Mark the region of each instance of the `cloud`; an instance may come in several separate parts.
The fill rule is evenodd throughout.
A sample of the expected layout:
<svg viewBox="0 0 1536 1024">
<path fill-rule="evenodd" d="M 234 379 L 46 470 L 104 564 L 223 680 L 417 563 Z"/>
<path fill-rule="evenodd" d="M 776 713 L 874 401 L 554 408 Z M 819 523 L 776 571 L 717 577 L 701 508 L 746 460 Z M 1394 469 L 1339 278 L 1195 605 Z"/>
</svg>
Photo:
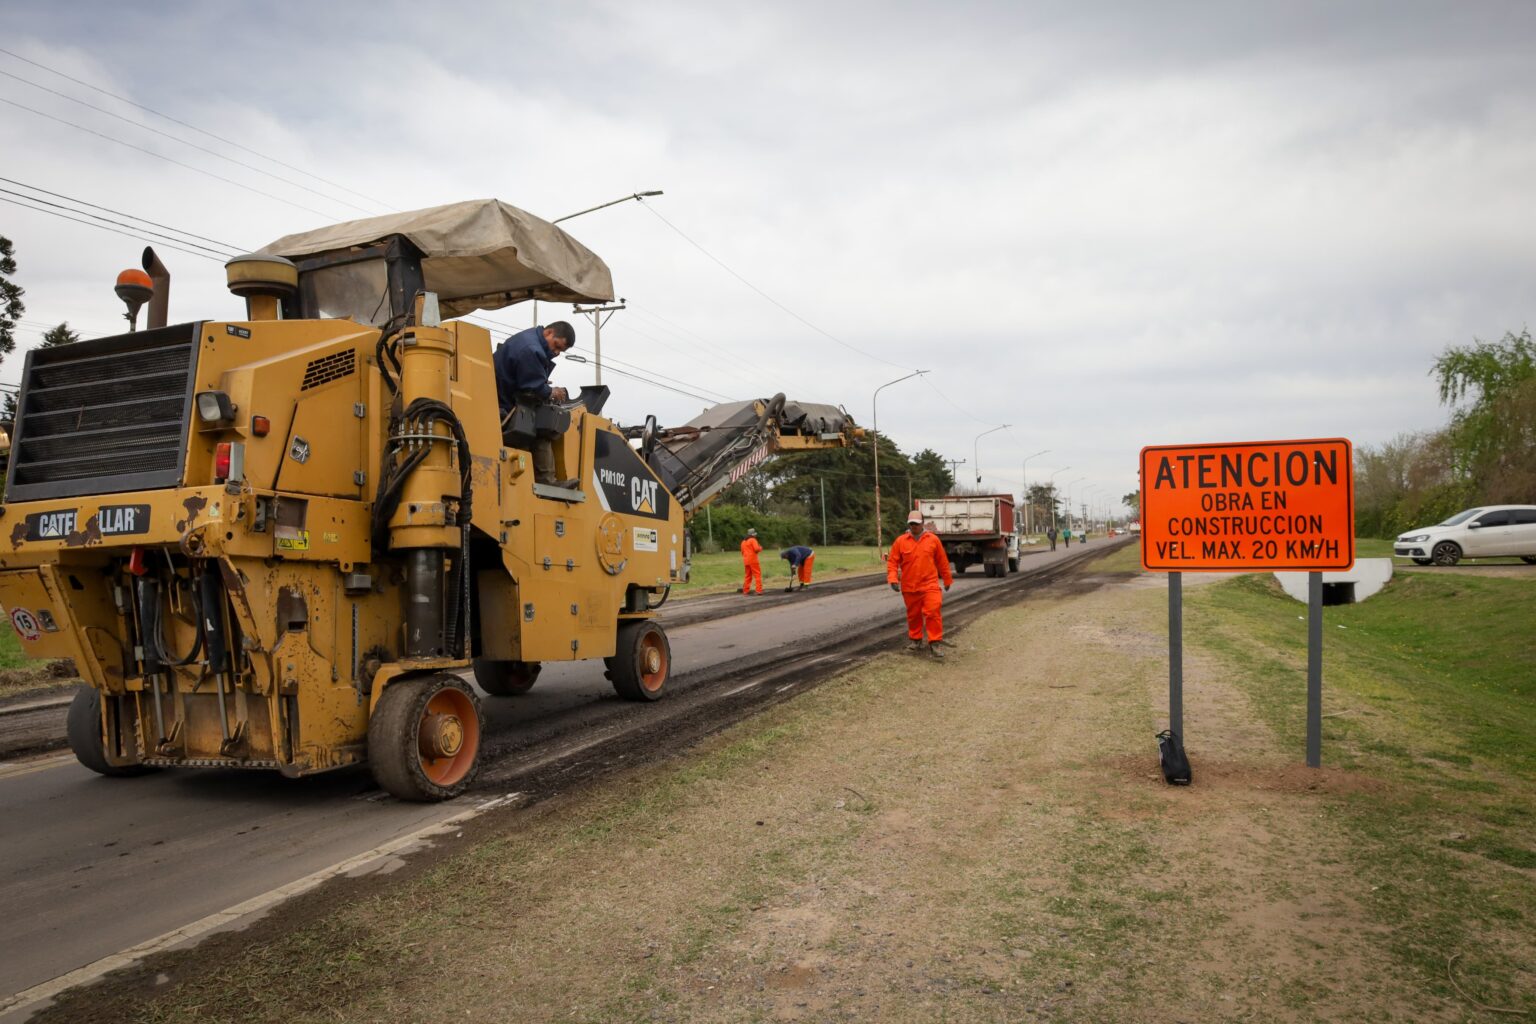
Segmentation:
<svg viewBox="0 0 1536 1024">
<path fill-rule="evenodd" d="M 1002 421 L 1016 426 L 983 442 L 983 470 L 1003 483 L 1039 447 L 1121 494 L 1132 487 L 1141 444 L 1343 434 L 1366 444 L 1443 420 L 1425 372 L 1442 347 L 1527 323 L 1536 110 L 1526 68 L 1536 15 L 1524 5 L 1292 4 L 1263 8 L 1192 4 L 573 5 L 538 11 L 461 3 L 430 19 L 404 3 L 314 5 L 304 23 L 232 32 L 230 4 L 162 6 L 126 26 L 91 5 L 18 4 L 6 47 L 400 209 L 493 195 L 551 218 L 640 189 L 665 188 L 655 208 L 756 286 L 848 345 L 933 375 L 883 393 L 880 425 L 904 447 L 969 458 L 975 434 Z M 633 309 L 610 322 L 605 354 L 692 385 L 739 397 L 777 391 L 842 403 L 865 419 L 873 389 L 903 371 L 842 346 L 770 304 L 633 202 L 566 225 L 607 259 Z M 8 175 L 247 247 L 358 212 L 373 202 L 231 148 L 227 154 L 328 193 L 327 200 L 2 79 L 0 93 L 288 200 L 274 201 L 21 111 L 0 106 Z M 3 207 L 0 228 L 16 241 L 32 319 L 115 326 L 109 278 L 136 257 L 136 242 Z M 217 263 L 176 255 L 173 316 L 238 316 Z M 681 421 L 700 401 L 616 379 L 615 415 Z M 152 120 L 0 55 L 0 68 Z M 521 326 L 526 308 L 491 315 Z"/>
</svg>

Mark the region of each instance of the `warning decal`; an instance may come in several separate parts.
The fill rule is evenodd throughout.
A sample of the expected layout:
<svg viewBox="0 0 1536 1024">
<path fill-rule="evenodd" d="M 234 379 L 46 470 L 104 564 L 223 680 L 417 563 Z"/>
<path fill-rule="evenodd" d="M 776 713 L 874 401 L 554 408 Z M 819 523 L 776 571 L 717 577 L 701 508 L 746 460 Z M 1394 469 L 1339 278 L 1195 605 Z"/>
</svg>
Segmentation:
<svg viewBox="0 0 1536 1024">
<path fill-rule="evenodd" d="M 1345 438 L 1178 446 L 1149 446 L 1141 452 L 1142 565 L 1149 571 L 1346 570 L 1354 564 L 1352 446 Z"/>
</svg>

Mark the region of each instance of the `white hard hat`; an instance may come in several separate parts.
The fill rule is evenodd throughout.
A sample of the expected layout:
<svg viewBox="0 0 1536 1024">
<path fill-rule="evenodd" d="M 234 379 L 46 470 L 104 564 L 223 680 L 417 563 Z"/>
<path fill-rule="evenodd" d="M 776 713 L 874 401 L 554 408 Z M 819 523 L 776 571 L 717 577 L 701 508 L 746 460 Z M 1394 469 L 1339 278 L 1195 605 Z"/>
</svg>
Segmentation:
<svg viewBox="0 0 1536 1024">
<path fill-rule="evenodd" d="M 908 514 L 906 521 L 909 524 L 916 523 L 923 524 L 923 516 L 920 511 L 914 510 Z"/>
<path fill-rule="evenodd" d="M 749 528 L 747 532 L 747 536 L 752 537 L 756 537 L 758 532 L 754 529 Z"/>
</svg>

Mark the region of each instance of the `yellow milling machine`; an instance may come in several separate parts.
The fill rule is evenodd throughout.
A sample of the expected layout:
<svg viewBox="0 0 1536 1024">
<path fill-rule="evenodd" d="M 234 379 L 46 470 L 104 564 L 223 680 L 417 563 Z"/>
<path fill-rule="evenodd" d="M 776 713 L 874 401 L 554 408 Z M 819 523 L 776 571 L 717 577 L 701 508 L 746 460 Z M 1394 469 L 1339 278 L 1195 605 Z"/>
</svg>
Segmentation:
<svg viewBox="0 0 1536 1024">
<path fill-rule="evenodd" d="M 604 303 L 614 296 L 608 267 L 558 227 L 491 199 L 363 220 L 288 237 L 226 266 L 230 289 L 246 300 L 246 319 L 165 325 L 169 276 L 152 254 L 118 281 L 131 326 L 143 301 L 151 302 L 147 329 L 28 353 L 0 521 L 0 601 L 29 657 L 72 658 L 86 683 L 68 712 L 69 743 L 84 766 L 118 777 L 164 767 L 248 767 L 301 776 L 366 761 L 382 788 L 402 799 L 445 800 L 467 788 L 479 767 L 482 741 L 479 699 L 464 670 L 491 696 L 525 693 L 545 662 L 601 658 L 617 695 L 636 702 L 660 699 L 671 671 L 671 646 L 653 611 L 690 569 L 686 516 L 772 453 L 850 445 L 861 432 L 840 408 L 768 399 L 717 407 L 680 429 L 620 428 L 601 414 L 608 389 L 595 386 L 539 418 L 538 431 L 553 440 L 558 480 L 575 479 L 573 489 L 535 483 L 529 432 L 503 433 L 488 331 L 452 317 L 527 300 Z"/>
</svg>

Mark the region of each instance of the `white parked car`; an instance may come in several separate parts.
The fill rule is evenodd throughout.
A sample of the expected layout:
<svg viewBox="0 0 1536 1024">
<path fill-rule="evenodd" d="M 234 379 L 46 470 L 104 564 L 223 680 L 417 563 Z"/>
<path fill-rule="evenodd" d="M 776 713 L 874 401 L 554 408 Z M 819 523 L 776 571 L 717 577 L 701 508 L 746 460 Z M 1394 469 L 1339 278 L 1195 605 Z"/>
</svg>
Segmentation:
<svg viewBox="0 0 1536 1024">
<path fill-rule="evenodd" d="M 1536 505 L 1490 505 L 1465 510 L 1437 525 L 1412 530 L 1397 537 L 1394 546 L 1395 556 L 1411 558 L 1417 564 L 1454 565 L 1463 558 L 1515 556 L 1530 564 L 1536 564 Z"/>
</svg>

